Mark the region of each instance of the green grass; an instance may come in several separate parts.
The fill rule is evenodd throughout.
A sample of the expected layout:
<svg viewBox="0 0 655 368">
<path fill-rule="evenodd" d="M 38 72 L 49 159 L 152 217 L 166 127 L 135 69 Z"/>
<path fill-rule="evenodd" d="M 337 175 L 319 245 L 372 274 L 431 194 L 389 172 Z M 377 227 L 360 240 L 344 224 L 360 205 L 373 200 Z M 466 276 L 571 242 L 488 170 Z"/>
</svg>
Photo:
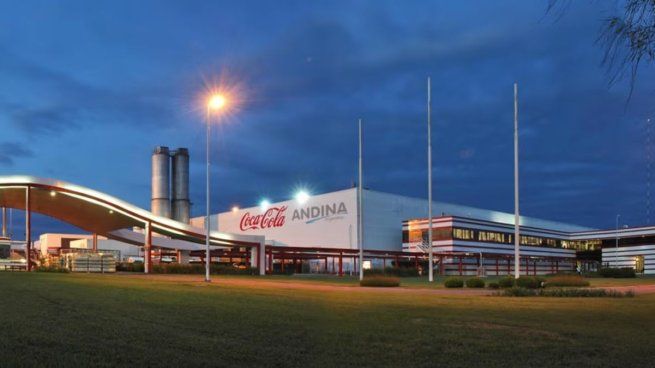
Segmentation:
<svg viewBox="0 0 655 368">
<path fill-rule="evenodd" d="M 239 276 L 217 277 L 211 286 L 188 278 L 158 277 L 147 279 L 128 276 L 104 275 L 28 273 L 0 273 L 0 327 L 0 365 L 5 366 L 267 366 L 271 367 L 394 366 L 502 367 L 549 366 L 650 366 L 655 358 L 652 342 L 655 337 L 655 294 L 618 299 L 507 298 L 484 296 L 448 296 L 386 290 L 354 289 L 333 291 L 280 288 L 259 285 L 231 286 L 228 280 Z"/>
</svg>

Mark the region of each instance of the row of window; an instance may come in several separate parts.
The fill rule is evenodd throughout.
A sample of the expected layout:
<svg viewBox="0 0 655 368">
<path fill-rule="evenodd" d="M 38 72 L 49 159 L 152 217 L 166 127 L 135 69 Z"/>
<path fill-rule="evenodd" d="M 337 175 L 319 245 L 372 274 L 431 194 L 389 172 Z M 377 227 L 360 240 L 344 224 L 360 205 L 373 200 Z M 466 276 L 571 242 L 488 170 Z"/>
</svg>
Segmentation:
<svg viewBox="0 0 655 368">
<path fill-rule="evenodd" d="M 453 227 L 443 228 L 434 229 L 432 235 L 433 241 L 458 239 L 457 240 L 475 241 L 491 243 L 514 244 L 514 234 L 502 232 Z M 520 235 L 520 245 L 530 246 L 560 248 L 580 250 L 591 250 L 600 249 L 604 242 L 599 240 L 579 240 L 573 241 L 527 235 Z M 403 242 L 417 242 L 428 243 L 428 230 L 410 230 L 408 231 L 403 231 Z"/>
</svg>

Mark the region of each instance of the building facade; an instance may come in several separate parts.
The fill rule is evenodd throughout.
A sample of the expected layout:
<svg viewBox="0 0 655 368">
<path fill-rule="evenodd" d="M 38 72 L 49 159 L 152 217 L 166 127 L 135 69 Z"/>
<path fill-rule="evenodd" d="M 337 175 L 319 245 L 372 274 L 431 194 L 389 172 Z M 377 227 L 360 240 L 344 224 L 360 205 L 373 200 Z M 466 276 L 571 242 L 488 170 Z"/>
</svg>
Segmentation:
<svg viewBox="0 0 655 368">
<path fill-rule="evenodd" d="M 542 228 L 520 225 L 520 274 L 545 274 L 601 266 L 617 268 L 622 267 L 634 268 L 637 273 L 655 274 L 655 227 L 644 227 L 613 230 L 599 230 L 571 231 L 571 227 L 556 226 L 549 228 Z M 482 220 L 450 216 L 433 219 L 432 246 L 446 274 L 475 274 L 480 272 L 482 264 L 482 273 L 498 275 L 514 274 L 514 225 Z M 410 252 L 424 252 L 423 244 L 428 244 L 428 220 L 423 218 L 403 221 L 403 250 Z M 474 254 L 480 255 L 475 259 Z"/>
</svg>

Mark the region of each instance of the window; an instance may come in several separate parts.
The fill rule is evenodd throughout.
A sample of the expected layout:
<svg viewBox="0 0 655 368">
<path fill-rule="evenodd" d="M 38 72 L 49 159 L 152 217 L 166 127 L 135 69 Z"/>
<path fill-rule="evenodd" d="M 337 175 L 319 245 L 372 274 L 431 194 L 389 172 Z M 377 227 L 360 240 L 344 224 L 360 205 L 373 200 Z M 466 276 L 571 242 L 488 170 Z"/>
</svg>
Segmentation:
<svg viewBox="0 0 655 368">
<path fill-rule="evenodd" d="M 638 273 L 644 273 L 644 257 L 642 256 L 636 256 L 635 259 L 635 272 Z"/>
<path fill-rule="evenodd" d="M 470 229 L 453 228 L 453 238 L 455 239 L 468 240 L 474 240 L 475 236 L 474 235 L 474 231 Z"/>
<path fill-rule="evenodd" d="M 505 243 L 506 241 L 506 237 L 504 233 L 493 232 L 487 231 L 479 231 L 478 234 L 478 239 L 479 241 L 488 242 Z"/>
</svg>

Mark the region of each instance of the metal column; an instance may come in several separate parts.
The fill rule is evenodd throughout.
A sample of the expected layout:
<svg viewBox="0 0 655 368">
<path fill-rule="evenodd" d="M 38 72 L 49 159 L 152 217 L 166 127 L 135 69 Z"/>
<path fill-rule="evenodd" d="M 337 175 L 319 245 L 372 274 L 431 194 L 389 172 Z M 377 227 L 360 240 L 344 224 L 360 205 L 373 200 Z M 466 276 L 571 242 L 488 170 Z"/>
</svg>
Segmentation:
<svg viewBox="0 0 655 368">
<path fill-rule="evenodd" d="M 265 241 L 261 240 L 257 248 L 257 262 L 259 270 L 258 274 L 261 276 L 266 274 L 266 248 Z"/>
<path fill-rule="evenodd" d="M 151 273 L 152 269 L 152 260 L 151 256 L 152 240 L 152 234 L 151 225 L 149 222 L 145 224 L 145 233 L 144 256 L 144 273 Z"/>
<path fill-rule="evenodd" d="M 26 219 L 25 223 L 26 229 L 25 228 L 26 234 L 25 238 L 26 246 L 25 250 L 26 254 L 27 266 L 27 271 L 32 271 L 31 248 L 31 197 L 30 199 L 31 193 L 31 189 L 28 185 L 26 188 Z"/>
<path fill-rule="evenodd" d="M 514 231 L 514 245 L 515 273 L 514 277 L 518 279 L 520 275 L 520 225 L 519 202 L 519 147 L 518 124 L 518 84 L 514 82 L 514 202 L 515 206 Z"/>
<path fill-rule="evenodd" d="M 343 252 L 340 252 L 339 255 L 339 270 L 338 274 L 339 276 L 343 276 Z"/>
</svg>

